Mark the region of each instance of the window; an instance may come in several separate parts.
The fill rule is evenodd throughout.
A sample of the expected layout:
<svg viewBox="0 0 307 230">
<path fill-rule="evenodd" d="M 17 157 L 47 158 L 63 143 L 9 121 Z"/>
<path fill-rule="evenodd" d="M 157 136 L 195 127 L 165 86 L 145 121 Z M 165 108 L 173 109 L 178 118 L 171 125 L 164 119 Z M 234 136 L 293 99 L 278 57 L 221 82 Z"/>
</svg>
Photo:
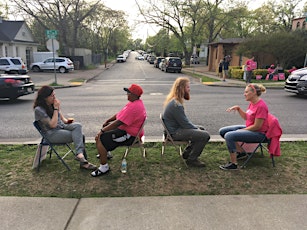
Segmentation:
<svg viewBox="0 0 307 230">
<path fill-rule="evenodd" d="M 21 63 L 19 59 L 11 59 L 12 62 L 16 65 L 21 65 Z"/>
<path fill-rule="evenodd" d="M 0 65 L 3 65 L 1 66 L 6 65 L 10 65 L 10 64 L 7 59 L 0 59 Z"/>
<path fill-rule="evenodd" d="M 298 20 L 296 27 L 297 29 L 300 28 L 300 22 Z"/>
</svg>

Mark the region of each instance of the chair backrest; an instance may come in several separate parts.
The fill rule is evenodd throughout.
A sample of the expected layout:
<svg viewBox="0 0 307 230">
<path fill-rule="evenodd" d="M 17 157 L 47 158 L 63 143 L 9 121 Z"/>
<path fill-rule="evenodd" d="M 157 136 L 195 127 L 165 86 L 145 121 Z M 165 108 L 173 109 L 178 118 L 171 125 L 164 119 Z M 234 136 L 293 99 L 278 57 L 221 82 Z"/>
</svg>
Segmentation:
<svg viewBox="0 0 307 230">
<path fill-rule="evenodd" d="M 131 144 L 133 145 L 137 143 L 138 141 L 142 143 L 144 143 L 144 138 L 145 138 L 144 134 L 143 136 L 140 136 L 144 128 L 147 118 L 146 116 L 139 130 L 133 143 Z"/>
<path fill-rule="evenodd" d="M 34 121 L 33 124 L 34 126 L 40 134 L 42 138 L 41 143 L 42 144 L 50 144 L 49 140 L 48 139 L 41 128 L 41 127 L 39 123 L 39 121 Z"/>
<path fill-rule="evenodd" d="M 171 136 L 165 124 L 162 114 L 160 114 L 160 119 L 164 129 L 163 137 L 164 141 L 166 139 L 173 141 Z"/>
</svg>

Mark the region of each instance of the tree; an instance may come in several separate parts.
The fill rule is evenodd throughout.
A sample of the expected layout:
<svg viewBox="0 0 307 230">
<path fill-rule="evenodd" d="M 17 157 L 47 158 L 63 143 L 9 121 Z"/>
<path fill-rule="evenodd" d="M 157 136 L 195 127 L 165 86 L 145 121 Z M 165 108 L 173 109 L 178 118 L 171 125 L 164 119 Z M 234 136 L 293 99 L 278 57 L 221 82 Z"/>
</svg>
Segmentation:
<svg viewBox="0 0 307 230">
<path fill-rule="evenodd" d="M 192 52 L 193 46 L 196 43 L 195 38 L 199 36 L 202 32 L 201 28 L 203 27 L 204 23 L 203 18 L 199 15 L 203 15 L 204 5 L 202 0 L 174 0 L 170 1 L 164 0 L 160 1 L 148 0 L 144 2 L 146 2 L 149 7 L 147 8 L 142 8 L 140 4 L 136 1 L 140 12 L 144 19 L 146 23 L 153 24 L 164 28 L 171 33 L 174 34 L 180 43 L 185 57 L 186 64 L 190 64 L 190 56 Z M 190 26 L 190 30 L 185 30 L 187 26 Z"/>
<path fill-rule="evenodd" d="M 0 3 L 0 17 L 4 19 L 8 17 L 8 14 L 9 8 L 6 2 L 4 5 L 4 3 Z"/>
<path fill-rule="evenodd" d="M 276 63 L 280 63 L 282 66 L 287 67 L 294 65 L 299 67 L 303 65 L 304 58 L 307 48 L 307 31 L 296 31 L 292 32 L 280 31 L 275 33 L 264 35 L 259 35 L 247 40 L 239 45 L 237 52 L 246 56 L 254 55 L 257 60 L 259 60 L 259 66 L 266 64 L 262 62 L 264 56 L 271 55 L 276 61 Z M 295 44 L 295 46 L 288 45 L 290 44 Z"/>
<path fill-rule="evenodd" d="M 59 35 L 60 43 L 63 47 L 64 54 L 70 57 L 70 52 L 69 48 L 72 47 L 72 55 L 74 55 L 74 50 L 77 44 L 78 31 L 82 24 L 82 23 L 86 18 L 95 13 L 100 1 L 92 2 L 88 2 L 84 0 L 56 0 L 52 1 L 42 0 L 13 0 L 21 11 L 32 17 L 45 30 L 50 29 L 55 29 L 59 31 Z"/>
</svg>

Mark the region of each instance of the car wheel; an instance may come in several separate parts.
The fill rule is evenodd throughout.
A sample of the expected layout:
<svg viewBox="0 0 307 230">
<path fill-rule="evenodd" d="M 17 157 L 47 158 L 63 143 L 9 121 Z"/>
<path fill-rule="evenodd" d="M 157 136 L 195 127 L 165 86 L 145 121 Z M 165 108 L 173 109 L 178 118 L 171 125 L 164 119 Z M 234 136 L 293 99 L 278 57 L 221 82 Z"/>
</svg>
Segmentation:
<svg viewBox="0 0 307 230">
<path fill-rule="evenodd" d="M 41 69 L 37 66 L 33 66 L 32 69 L 34 72 L 39 72 L 40 70 Z"/>
<path fill-rule="evenodd" d="M 66 72 L 66 68 L 64 67 L 60 67 L 59 70 L 60 73 L 65 73 Z"/>
</svg>

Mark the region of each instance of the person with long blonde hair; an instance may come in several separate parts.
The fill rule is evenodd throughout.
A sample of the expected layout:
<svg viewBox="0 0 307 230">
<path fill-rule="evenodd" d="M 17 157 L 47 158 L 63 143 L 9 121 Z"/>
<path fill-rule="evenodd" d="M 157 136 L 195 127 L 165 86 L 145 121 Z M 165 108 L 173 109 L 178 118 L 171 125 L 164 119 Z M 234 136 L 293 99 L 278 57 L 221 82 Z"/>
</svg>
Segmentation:
<svg viewBox="0 0 307 230">
<path fill-rule="evenodd" d="M 210 139 L 210 135 L 202 126 L 194 125 L 187 117 L 185 113 L 184 102 L 186 100 L 190 100 L 190 82 L 189 78 L 183 77 L 178 77 L 175 81 L 164 103 L 164 111 L 162 117 L 164 121 L 167 128 L 172 136 L 174 140 L 183 141 L 190 141 L 189 145 L 185 149 L 182 156 L 186 161 L 187 165 L 193 167 L 203 167 L 206 165 L 198 159 L 202 152 L 205 146 Z"/>
</svg>

